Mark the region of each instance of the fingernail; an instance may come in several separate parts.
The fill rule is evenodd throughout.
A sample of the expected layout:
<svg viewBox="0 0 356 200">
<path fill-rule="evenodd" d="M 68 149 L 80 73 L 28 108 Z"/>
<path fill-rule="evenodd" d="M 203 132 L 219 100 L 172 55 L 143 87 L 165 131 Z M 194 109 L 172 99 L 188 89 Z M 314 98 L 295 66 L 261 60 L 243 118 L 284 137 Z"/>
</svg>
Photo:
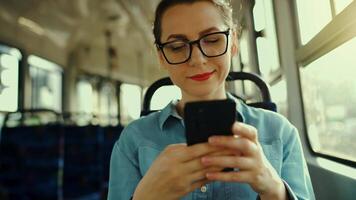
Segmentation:
<svg viewBox="0 0 356 200">
<path fill-rule="evenodd" d="M 238 138 L 241 137 L 237 134 L 234 134 L 233 136 L 234 138 Z"/>
</svg>

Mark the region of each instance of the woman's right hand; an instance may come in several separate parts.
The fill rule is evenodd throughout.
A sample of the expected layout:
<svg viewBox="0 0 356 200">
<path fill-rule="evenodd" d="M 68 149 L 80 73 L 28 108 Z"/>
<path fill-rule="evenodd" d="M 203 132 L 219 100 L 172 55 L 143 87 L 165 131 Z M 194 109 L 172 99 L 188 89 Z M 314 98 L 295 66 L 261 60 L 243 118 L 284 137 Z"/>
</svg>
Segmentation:
<svg viewBox="0 0 356 200">
<path fill-rule="evenodd" d="M 203 166 L 201 160 L 202 156 L 210 154 L 220 154 L 225 151 L 221 148 L 213 147 L 207 143 L 195 144 L 197 145 L 188 146 L 185 144 L 175 144 L 167 146 L 156 159 L 139 183 L 135 190 L 133 198 L 134 200 L 167 199 L 178 199 L 210 182 L 206 179 L 206 173 L 211 172 L 217 172 L 222 170 L 222 168 L 208 168 Z"/>
</svg>

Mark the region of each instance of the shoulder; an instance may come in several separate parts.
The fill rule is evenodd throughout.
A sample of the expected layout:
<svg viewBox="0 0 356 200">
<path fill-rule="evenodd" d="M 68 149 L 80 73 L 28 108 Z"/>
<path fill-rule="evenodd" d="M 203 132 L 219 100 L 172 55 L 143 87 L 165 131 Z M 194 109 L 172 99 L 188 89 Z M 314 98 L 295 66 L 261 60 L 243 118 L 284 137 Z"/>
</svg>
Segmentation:
<svg viewBox="0 0 356 200">
<path fill-rule="evenodd" d="M 149 115 L 141 117 L 140 118 L 133 121 L 126 126 L 124 130 L 126 129 L 128 131 L 135 131 L 151 129 L 158 125 L 159 120 L 161 113 L 161 111 L 157 111 L 157 112 L 150 113 Z"/>
<path fill-rule="evenodd" d="M 142 142 L 147 141 L 146 139 L 152 137 L 158 130 L 159 132 L 159 122 L 160 112 L 155 112 L 148 115 L 135 120 L 128 124 L 122 131 L 119 139 L 116 143 L 120 148 L 131 149 L 132 151 L 138 147 Z"/>
<path fill-rule="evenodd" d="M 242 103 L 241 104 L 241 111 L 244 119 L 244 123 L 249 124 L 255 127 L 259 132 L 259 137 L 263 140 L 278 139 L 282 139 L 286 137 L 295 136 L 297 131 L 295 127 L 291 124 L 287 118 L 282 115 L 278 113 L 263 109 L 259 108 L 255 108 Z"/>
</svg>

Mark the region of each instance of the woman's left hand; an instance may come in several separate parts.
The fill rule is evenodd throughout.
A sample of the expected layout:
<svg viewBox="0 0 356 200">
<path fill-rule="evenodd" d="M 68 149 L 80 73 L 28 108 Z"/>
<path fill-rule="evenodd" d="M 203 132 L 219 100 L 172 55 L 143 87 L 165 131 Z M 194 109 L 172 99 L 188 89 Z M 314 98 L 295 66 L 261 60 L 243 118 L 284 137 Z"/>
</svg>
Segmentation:
<svg viewBox="0 0 356 200">
<path fill-rule="evenodd" d="M 266 158 L 264 154 L 261 146 L 258 140 L 258 134 L 256 128 L 246 124 L 235 122 L 233 125 L 232 129 L 234 136 L 214 136 L 209 138 L 209 144 L 226 148 L 234 152 L 229 156 L 204 156 L 202 159 L 202 163 L 207 166 L 213 166 L 225 168 L 234 168 L 238 171 L 209 173 L 206 175 L 208 180 L 218 181 L 247 183 L 251 186 L 253 190 L 257 192 L 262 199 L 287 199 L 285 186 L 282 180 Z"/>
</svg>

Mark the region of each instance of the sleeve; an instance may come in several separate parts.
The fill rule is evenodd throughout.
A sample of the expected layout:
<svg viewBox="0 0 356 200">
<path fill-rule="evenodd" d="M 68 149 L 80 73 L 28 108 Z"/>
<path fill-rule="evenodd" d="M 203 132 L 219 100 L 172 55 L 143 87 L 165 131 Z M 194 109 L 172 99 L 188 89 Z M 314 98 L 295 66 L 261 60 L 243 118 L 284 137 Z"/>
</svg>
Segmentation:
<svg viewBox="0 0 356 200">
<path fill-rule="evenodd" d="M 287 195 L 289 200 L 298 200 L 298 199 L 294 193 L 293 192 L 293 191 L 285 181 L 283 181 L 286 189 Z"/>
<path fill-rule="evenodd" d="M 132 142 L 127 136 L 131 135 L 126 128 L 121 135 L 120 139 L 115 144 L 112 151 L 110 165 L 109 187 L 108 190 L 108 200 L 129 200 L 132 196 L 134 192 L 137 185 L 142 177 L 140 172 L 138 166 L 137 162 L 135 162 L 135 152 L 132 147 Z"/>
<path fill-rule="evenodd" d="M 290 200 L 314 200 L 315 198 L 313 189 L 306 162 L 303 153 L 302 148 L 297 129 L 294 126 L 290 133 L 284 135 L 283 146 L 283 162 L 282 166 L 281 177 L 283 180 Z"/>
<path fill-rule="evenodd" d="M 298 200 L 298 199 L 295 195 L 292 190 L 289 186 L 284 180 L 283 182 L 284 184 L 286 189 L 288 200 Z M 256 199 L 257 200 L 261 200 L 260 196 L 258 195 Z"/>
</svg>

